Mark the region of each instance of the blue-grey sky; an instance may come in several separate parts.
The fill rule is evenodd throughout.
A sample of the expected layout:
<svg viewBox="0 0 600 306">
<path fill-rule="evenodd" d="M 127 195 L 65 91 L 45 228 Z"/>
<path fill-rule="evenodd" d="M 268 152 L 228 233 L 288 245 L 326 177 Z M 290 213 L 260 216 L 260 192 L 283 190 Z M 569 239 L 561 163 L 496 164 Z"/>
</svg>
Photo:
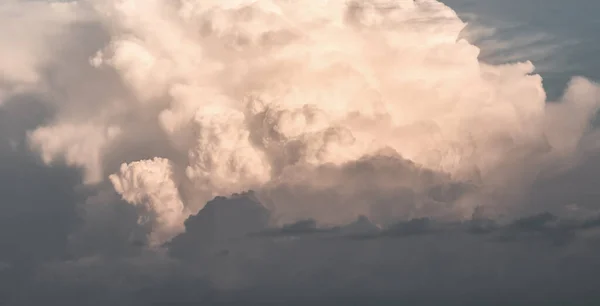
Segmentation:
<svg viewBox="0 0 600 306">
<path fill-rule="evenodd" d="M 581 75 L 600 81 L 600 60 L 596 55 L 600 50 L 600 44 L 597 40 L 597 33 L 600 26 L 600 18 L 594 14 L 600 9 L 600 3 L 592 0 L 576 0 L 567 2 L 558 0 L 495 1 L 489 0 L 474 1 L 468 0 L 445 0 L 444 2 L 456 10 L 464 19 L 476 26 L 482 25 L 486 27 L 498 29 L 495 34 L 484 37 L 484 41 L 477 42 L 484 48 L 482 59 L 501 60 L 501 55 L 514 55 L 521 60 L 531 60 L 542 69 L 540 73 L 544 76 L 546 88 L 551 98 L 555 98 L 562 93 L 566 82 L 573 76 Z M 485 40 L 516 41 L 514 46 L 508 50 L 502 50 L 501 54 L 492 48 L 487 49 Z M 538 55 L 536 49 L 549 50 Z M 546 36 L 540 40 L 540 33 Z M 528 53 L 535 56 L 527 57 Z"/>
</svg>

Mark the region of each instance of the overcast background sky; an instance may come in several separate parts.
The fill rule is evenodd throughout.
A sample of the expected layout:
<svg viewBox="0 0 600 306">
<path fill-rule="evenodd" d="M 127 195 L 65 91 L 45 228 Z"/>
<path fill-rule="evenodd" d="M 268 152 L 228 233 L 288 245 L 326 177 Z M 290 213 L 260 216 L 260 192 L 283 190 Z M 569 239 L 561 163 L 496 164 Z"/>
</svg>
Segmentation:
<svg viewBox="0 0 600 306">
<path fill-rule="evenodd" d="M 571 235 L 583 228 L 595 228 L 595 223 L 555 226 L 553 217 L 543 215 L 508 226 L 501 238 L 518 242 L 481 244 L 472 240 L 471 234 L 425 235 L 431 228 L 418 222 L 405 225 L 389 236 L 398 237 L 411 236 L 404 240 L 375 238 L 357 248 L 353 239 L 332 243 L 307 239 L 292 245 L 281 246 L 275 242 L 219 247 L 207 255 L 186 244 L 184 236 L 172 248 L 198 257 L 216 257 L 191 268 L 145 252 L 135 238 L 135 214 L 129 205 L 119 203 L 115 195 L 100 195 L 90 200 L 77 171 L 59 166 L 47 167 L 23 145 L 28 131 L 48 119 L 50 111 L 33 95 L 25 95 L 6 102 L 0 109 L 0 305 L 163 305 L 175 301 L 185 305 L 209 305 L 215 301 L 262 305 L 268 300 L 274 303 L 328 305 L 374 304 L 398 305 L 400 300 L 416 305 L 534 305 L 597 305 L 600 301 L 600 264 L 598 239 L 589 242 L 571 241 Z M 600 81 L 600 17 L 600 2 L 593 0 L 444 0 L 466 19 L 477 25 L 496 29 L 496 34 L 479 36 L 476 41 L 483 49 L 482 58 L 495 63 L 509 59 L 532 59 L 539 69 L 551 98 L 557 98 L 570 77 L 578 74 Z M 600 193 L 596 190 L 600 175 L 598 158 L 593 157 L 586 164 L 553 181 L 540 183 L 538 194 L 532 196 L 533 201 L 548 206 L 577 202 L 593 212 L 600 202 Z M 261 227 L 261 212 L 250 203 L 247 211 Z M 210 211 L 197 218 L 199 233 L 205 232 L 201 220 L 215 218 Z M 256 285 L 246 292 L 227 289 L 246 282 Z M 536 236 L 520 242 L 521 232 L 534 232 Z M 113 201 L 114 205 L 85 205 L 94 201 Z M 298 230 L 312 234 L 313 228 L 306 224 Z M 376 259 L 381 265 L 365 262 L 364 258 Z M 450 228 L 440 225 L 442 232 L 453 232 Z M 236 250 L 245 254 L 238 260 Z M 508 50 L 497 49 L 505 45 L 511 46 Z M 543 213 L 543 207 L 530 213 Z M 371 265 L 362 271 L 361 264 Z"/>
</svg>

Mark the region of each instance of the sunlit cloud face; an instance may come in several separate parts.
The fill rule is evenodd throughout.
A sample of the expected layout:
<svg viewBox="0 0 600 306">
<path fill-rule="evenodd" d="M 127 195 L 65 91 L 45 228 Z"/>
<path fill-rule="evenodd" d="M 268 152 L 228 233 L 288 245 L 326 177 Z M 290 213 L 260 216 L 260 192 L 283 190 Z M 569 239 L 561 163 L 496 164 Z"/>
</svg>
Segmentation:
<svg viewBox="0 0 600 306">
<path fill-rule="evenodd" d="M 535 67 L 529 62 L 493 65 L 480 62 L 478 48 L 461 38 L 465 23 L 448 7 L 436 1 L 355 2 L 251 1 L 105 1 L 27 4 L 46 20 L 32 19 L 31 35 L 24 35 L 22 60 L 3 64 L 9 68 L 11 84 L 44 84 L 50 93 L 60 93 L 54 121 L 29 132 L 29 142 L 47 164 L 60 161 L 83 170 L 86 184 L 98 184 L 108 178 L 122 198 L 140 208 L 141 219 L 152 227 L 152 244 L 160 245 L 183 231 L 183 221 L 215 196 L 253 189 L 273 212 L 276 223 L 308 217 L 331 224 L 347 223 L 361 214 L 378 220 L 429 216 L 454 219 L 469 218 L 477 207 L 486 206 L 489 212 L 506 213 L 539 174 L 571 163 L 598 107 L 598 85 L 576 77 L 559 103 L 547 104 L 541 77 L 532 73 Z M 69 68 L 80 77 L 65 75 L 54 53 L 37 55 L 32 44 L 51 45 L 49 33 L 60 33 L 60 42 L 69 47 L 69 35 L 83 25 L 96 30 L 101 45 L 93 51 L 70 44 L 71 51 L 81 53 Z M 470 186 L 451 196 L 436 196 L 433 188 L 445 190 L 456 184 Z M 44 66 L 64 74 L 63 83 L 45 81 Z M 7 16 L 19 5 L 4 4 Z"/>
<path fill-rule="evenodd" d="M 502 53 L 511 48 L 518 56 L 484 61 L 476 44 L 478 26 L 469 26 L 449 7 L 436 0 L 400 1 L 137 0 L 11 1 L 0 3 L 0 28 L 15 28 L 0 35 L 0 60 L 0 108 L 7 113 L 13 108 L 26 113 L 30 105 L 18 105 L 30 95 L 48 112 L 21 138 L 5 146 L 17 153 L 27 145 L 43 167 L 64 167 L 81 171 L 81 185 L 76 187 L 80 225 L 66 236 L 68 259 L 42 263 L 32 273 L 40 289 L 24 300 L 34 303 L 46 295 L 70 300 L 72 288 L 111 293 L 114 299 L 148 303 L 166 295 L 186 301 L 187 285 L 213 296 L 233 294 L 232 300 L 267 296 L 283 300 L 308 292 L 306 299 L 357 294 L 411 298 L 438 292 L 449 299 L 473 292 L 497 296 L 536 281 L 557 289 L 561 279 L 576 280 L 586 267 L 598 265 L 589 253 L 597 251 L 598 212 L 557 196 L 563 172 L 584 167 L 581 163 L 598 152 L 598 131 L 591 125 L 600 104 L 600 85 L 583 77 L 573 77 L 561 98 L 550 102 L 536 69 L 519 50 L 529 42 L 546 42 L 546 34 L 508 43 L 488 41 L 486 47 Z M 0 256 L 0 271 L 14 271 L 18 265 Z M 89 297 L 97 303 L 111 304 L 100 294 Z M 558 206 L 564 214 L 544 213 Z"/>
</svg>

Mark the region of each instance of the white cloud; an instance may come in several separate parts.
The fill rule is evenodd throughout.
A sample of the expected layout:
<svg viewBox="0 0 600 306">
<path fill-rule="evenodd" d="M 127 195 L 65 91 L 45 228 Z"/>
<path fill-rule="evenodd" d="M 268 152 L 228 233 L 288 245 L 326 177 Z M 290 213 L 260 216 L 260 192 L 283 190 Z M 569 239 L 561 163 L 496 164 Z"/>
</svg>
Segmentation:
<svg viewBox="0 0 600 306">
<path fill-rule="evenodd" d="M 506 212 L 535 179 L 537 174 L 560 164 L 570 166 L 600 101 L 597 85 L 581 78 L 574 79 L 565 97 L 557 104 L 547 104 L 541 77 L 533 74 L 534 68 L 530 62 L 494 65 L 479 62 L 479 48 L 459 38 L 465 25 L 450 8 L 435 0 L 383 2 L 366 1 L 349 5 L 344 1 L 315 2 L 291 1 L 191 1 L 177 2 L 129 0 L 80 1 L 72 4 L 31 4 L 54 23 L 82 29 L 83 24 L 71 24 L 81 13 L 89 14 L 87 26 L 97 31 L 99 49 L 77 48 L 75 32 L 65 32 L 62 44 L 66 54 L 77 54 L 69 64 L 53 68 L 60 77 L 49 76 L 47 89 L 57 108 L 54 120 L 32 132 L 29 141 L 47 163 L 61 161 L 84 170 L 86 183 L 98 183 L 114 172 L 111 182 L 127 182 L 128 168 L 140 182 L 155 182 L 141 185 L 116 184 L 115 189 L 134 204 L 152 208 L 159 242 L 168 240 L 183 227 L 183 220 L 215 196 L 254 189 L 279 217 L 286 220 L 308 217 L 330 222 L 346 222 L 360 214 L 372 215 L 382 200 L 374 195 L 385 194 L 393 217 L 408 217 L 415 213 L 466 218 L 480 205 L 490 206 L 486 211 Z M 424 171 L 445 179 L 443 185 L 466 184 L 477 186 L 438 208 L 413 197 L 423 192 L 411 184 L 398 183 L 404 175 L 402 166 L 390 175 L 376 173 L 365 183 L 361 171 L 346 176 L 346 167 L 385 148 L 391 149 Z M 32 41 L 43 47 L 25 44 L 19 47 L 36 59 L 47 61 L 58 55 L 30 53 L 52 45 L 51 35 L 40 30 Z M 129 194 L 152 195 L 158 186 L 168 186 L 178 212 L 173 213 L 171 201 L 134 197 Z M 39 65 L 33 59 L 25 61 L 27 69 L 17 69 L 21 84 L 28 83 L 27 75 L 41 76 Z M 357 197 L 339 194 L 345 184 L 359 181 L 371 190 Z M 161 181 L 172 175 L 153 176 L 157 160 L 166 161 L 177 179 Z M 317 169 L 338 168 L 338 174 L 325 179 Z M 287 196 L 278 196 L 274 186 L 287 190 Z M 406 192 L 386 192 L 401 185 Z M 120 163 L 130 164 L 120 172 Z M 319 190 L 320 185 L 331 189 Z"/>
<path fill-rule="evenodd" d="M 598 152 L 597 133 L 590 125 L 600 103 L 600 86 L 583 78 L 574 78 L 561 101 L 548 102 L 540 79 L 530 62 L 494 65 L 479 62 L 479 48 L 459 38 L 465 25 L 452 10 L 435 0 L 361 1 L 348 5 L 346 1 L 278 0 L 235 1 L 81 0 L 67 3 L 11 0 L 0 3 L 0 29 L 0 45 L 11 47 L 0 50 L 0 99 L 18 104 L 17 93 L 32 92 L 51 109 L 52 116 L 28 134 L 29 145 L 48 164 L 61 164 L 82 169 L 84 183 L 95 192 L 77 207 L 84 223 L 75 230 L 65 224 L 49 237 L 69 237 L 69 246 L 40 244 L 26 263 L 18 261 L 26 248 L 7 249 L 8 260 L 0 259 L 0 288 L 28 287 L 13 294 L 15 304 L 70 303 L 109 305 L 212 301 L 221 298 L 253 302 L 296 300 L 298 294 L 320 301 L 329 297 L 366 295 L 414 300 L 410 305 L 436 304 L 479 295 L 488 300 L 537 296 L 539 300 L 588 297 L 598 286 L 597 278 L 598 224 L 595 191 L 597 170 L 584 166 L 554 182 L 556 175 Z M 563 209 L 574 218 L 566 219 L 539 212 L 573 203 Z M 39 226 L 54 226 L 54 215 L 30 219 Z M 252 200 L 247 194 L 213 198 L 253 189 Z M 11 113 L 4 104 L 3 116 L 28 112 L 28 108 Z M 524 211 L 538 214 L 530 218 L 514 217 Z M 45 262 L 46 253 L 57 254 L 53 263 Z M 10 244 L 21 237 L 8 231 Z M 23 210 L 17 202 L 14 214 Z"/>
</svg>

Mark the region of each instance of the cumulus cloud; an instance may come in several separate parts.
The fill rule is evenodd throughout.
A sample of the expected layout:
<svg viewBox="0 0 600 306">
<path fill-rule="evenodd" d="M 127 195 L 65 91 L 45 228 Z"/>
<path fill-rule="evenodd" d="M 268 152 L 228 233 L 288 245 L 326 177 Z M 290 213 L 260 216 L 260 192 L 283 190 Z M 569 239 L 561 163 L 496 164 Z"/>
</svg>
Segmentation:
<svg viewBox="0 0 600 306">
<path fill-rule="evenodd" d="M 480 49 L 462 38 L 465 24 L 451 8 L 435 0 L 359 1 L 247 1 L 82 0 L 69 2 L 5 2 L 0 8 L 0 25 L 20 26 L 21 35 L 0 34 L 0 43 L 12 45 L 0 59 L 0 100 L 13 102 L 23 92 L 39 94 L 51 115 L 27 134 L 27 141 L 44 163 L 81 169 L 85 186 L 98 191 L 81 204 L 84 224 L 68 239 L 75 259 L 42 264 L 36 279 L 37 297 L 19 297 L 27 304 L 38 298 L 70 301 L 73 275 L 79 275 L 82 290 L 91 290 L 95 303 L 156 301 L 178 292 L 176 300 L 185 300 L 185 288 L 201 288 L 189 301 L 227 302 L 227 293 L 234 300 L 289 300 L 306 291 L 313 297 L 343 295 L 358 290 L 368 295 L 417 298 L 435 286 L 444 297 L 455 297 L 476 292 L 494 297 L 496 287 L 515 294 L 530 281 L 552 286 L 598 263 L 584 254 L 597 249 L 595 219 L 588 213 L 569 220 L 545 212 L 543 205 L 529 203 L 533 191 L 598 150 L 585 142 L 598 136 L 590 124 L 600 104 L 600 85 L 584 78 L 574 77 L 562 99 L 550 102 L 531 61 L 494 65 L 480 61 Z M 535 217 L 515 221 L 525 207 L 535 207 Z M 140 283 L 113 282 L 133 277 Z M 577 264 L 562 269 L 562 261 Z M 97 248 L 128 250 L 111 252 Z"/>
<path fill-rule="evenodd" d="M 30 142 L 48 164 L 60 160 L 83 169 L 87 183 L 102 182 L 109 174 L 116 190 L 130 203 L 147 207 L 161 244 L 181 232 L 184 220 L 214 197 L 252 189 L 283 221 L 308 217 L 324 222 L 346 222 L 362 214 L 374 217 L 376 202 L 387 202 L 388 217 L 410 217 L 416 215 L 451 215 L 456 218 L 468 217 L 478 205 L 493 206 L 488 211 L 504 211 L 535 179 L 537 174 L 560 163 L 570 165 L 599 103 L 598 85 L 584 79 L 574 79 L 565 96 L 558 103 L 548 104 L 540 76 L 532 74 L 534 67 L 530 62 L 496 65 L 479 62 L 479 49 L 460 37 L 465 25 L 450 8 L 436 1 L 352 2 L 336 1 L 307 5 L 303 2 L 260 1 L 214 2 L 116 1 L 106 0 L 71 4 L 94 16 L 108 38 L 104 47 L 88 54 L 87 69 L 114 76 L 104 99 L 101 92 L 85 111 L 58 104 L 56 121 L 31 132 Z M 342 192 L 364 175 L 348 165 L 369 163 L 363 157 L 376 155 L 384 149 L 398 153 L 398 164 L 408 159 L 414 170 L 397 169 L 371 175 L 368 194 L 353 197 L 360 191 Z M 450 186 L 468 184 L 475 186 L 459 198 L 431 200 L 450 204 L 438 209 L 420 195 L 439 184 Z M 169 189 L 169 200 L 153 200 L 158 185 Z M 399 187 L 406 192 L 391 192 L 386 200 L 369 197 Z M 441 178 L 430 182 L 419 182 L 422 171 Z"/>
</svg>

